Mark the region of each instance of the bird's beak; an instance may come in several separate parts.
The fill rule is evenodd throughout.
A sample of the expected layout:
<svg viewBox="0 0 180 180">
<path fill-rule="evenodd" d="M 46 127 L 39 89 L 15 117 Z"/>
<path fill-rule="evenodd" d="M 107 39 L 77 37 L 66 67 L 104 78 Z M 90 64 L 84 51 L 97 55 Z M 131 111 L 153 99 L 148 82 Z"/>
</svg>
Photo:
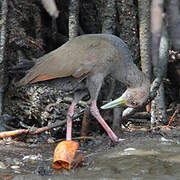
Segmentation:
<svg viewBox="0 0 180 180">
<path fill-rule="evenodd" d="M 123 106 L 127 103 L 126 102 L 125 98 L 119 97 L 121 98 L 115 99 L 115 100 L 108 103 L 102 106 L 101 105 L 101 109 L 106 109 L 113 108 L 117 106 Z"/>
</svg>

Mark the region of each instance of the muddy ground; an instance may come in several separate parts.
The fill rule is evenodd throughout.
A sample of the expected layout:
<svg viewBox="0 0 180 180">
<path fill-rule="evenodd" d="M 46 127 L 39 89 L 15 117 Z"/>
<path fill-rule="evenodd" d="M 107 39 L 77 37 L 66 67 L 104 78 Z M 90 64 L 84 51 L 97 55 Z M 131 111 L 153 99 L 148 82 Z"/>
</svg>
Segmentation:
<svg viewBox="0 0 180 180">
<path fill-rule="evenodd" d="M 148 179 L 178 179 L 180 175 L 179 173 L 180 163 L 179 151 L 180 143 L 180 133 L 179 129 L 167 130 L 162 130 L 161 135 L 145 131 L 145 127 L 138 130 L 129 132 L 126 130 L 121 135 L 125 140 L 114 146 L 109 145 L 109 139 L 106 135 L 94 137 L 91 139 L 80 142 L 80 149 L 83 153 L 84 161 L 77 169 L 68 171 L 54 170 L 51 165 L 53 158 L 53 151 L 57 143 L 47 143 L 47 141 L 43 141 L 40 143 L 27 143 L 12 141 L 1 141 L 0 144 L 1 151 L 0 158 L 0 179 L 9 179 L 13 178 L 18 180 L 23 179 L 53 179 L 51 180 L 60 179 L 113 179 Z"/>
</svg>

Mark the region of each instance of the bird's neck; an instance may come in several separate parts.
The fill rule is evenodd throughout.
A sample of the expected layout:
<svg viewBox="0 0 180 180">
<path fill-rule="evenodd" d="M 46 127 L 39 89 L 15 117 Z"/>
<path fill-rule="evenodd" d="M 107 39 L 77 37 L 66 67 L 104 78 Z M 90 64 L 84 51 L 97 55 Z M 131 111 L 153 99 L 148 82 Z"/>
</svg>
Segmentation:
<svg viewBox="0 0 180 180">
<path fill-rule="evenodd" d="M 128 65 L 126 69 L 126 73 L 125 71 L 124 74 L 122 78 L 122 82 L 128 86 L 126 87 L 133 88 L 145 86 L 148 86 L 148 88 L 150 83 L 149 80 L 142 71 L 139 70 L 137 66 L 133 63 L 131 63 L 129 64 Z"/>
</svg>

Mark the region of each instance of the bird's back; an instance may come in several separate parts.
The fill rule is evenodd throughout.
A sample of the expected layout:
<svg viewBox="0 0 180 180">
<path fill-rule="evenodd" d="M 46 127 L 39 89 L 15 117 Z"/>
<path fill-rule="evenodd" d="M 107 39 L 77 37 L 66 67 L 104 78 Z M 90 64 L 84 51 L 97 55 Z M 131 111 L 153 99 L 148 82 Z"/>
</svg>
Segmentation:
<svg viewBox="0 0 180 180">
<path fill-rule="evenodd" d="M 89 73 L 94 72 L 100 68 L 102 69 L 106 67 L 106 63 L 111 63 L 107 65 L 110 66 L 115 62 L 112 61 L 118 61 L 119 54 L 124 55 L 130 55 L 128 49 L 125 43 L 119 38 L 113 35 L 105 34 L 90 34 L 86 35 L 79 36 L 70 41 L 69 41 L 57 49 L 39 58 L 36 63 L 28 72 L 16 85 L 26 85 L 26 84 L 45 80 L 63 77 L 72 76 L 78 78 Z"/>
</svg>

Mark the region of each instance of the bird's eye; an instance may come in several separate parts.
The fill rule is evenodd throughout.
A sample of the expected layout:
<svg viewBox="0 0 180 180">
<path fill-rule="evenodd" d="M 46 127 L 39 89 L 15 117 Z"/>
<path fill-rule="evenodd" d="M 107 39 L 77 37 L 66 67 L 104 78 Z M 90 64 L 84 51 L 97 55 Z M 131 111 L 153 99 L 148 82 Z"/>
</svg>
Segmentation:
<svg viewBox="0 0 180 180">
<path fill-rule="evenodd" d="M 132 102 L 131 104 L 132 106 L 136 106 L 138 104 L 136 102 Z"/>
</svg>

